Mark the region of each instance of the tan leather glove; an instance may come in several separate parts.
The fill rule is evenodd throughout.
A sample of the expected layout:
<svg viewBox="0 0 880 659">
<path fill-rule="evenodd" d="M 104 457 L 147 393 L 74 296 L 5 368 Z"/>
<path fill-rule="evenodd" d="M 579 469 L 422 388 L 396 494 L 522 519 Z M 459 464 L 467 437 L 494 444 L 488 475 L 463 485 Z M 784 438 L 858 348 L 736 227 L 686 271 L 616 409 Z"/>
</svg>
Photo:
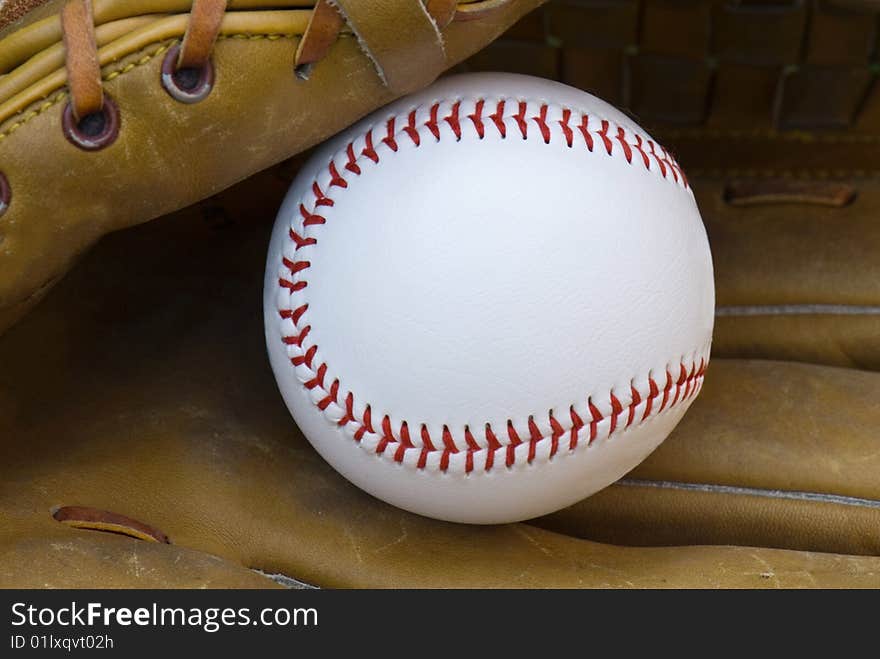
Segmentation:
<svg viewBox="0 0 880 659">
<path fill-rule="evenodd" d="M 880 454 L 876 449 L 878 374 L 811 365 L 715 359 L 697 402 L 670 439 L 626 480 L 567 510 L 532 523 L 490 527 L 456 525 L 418 517 L 374 500 L 330 469 L 299 434 L 281 400 L 266 360 L 259 303 L 267 232 L 294 165 L 267 171 L 200 205 L 104 240 L 24 321 L 8 331 L 0 344 L 0 483 L 0 584 L 31 586 L 260 586 L 274 583 L 258 573 L 282 575 L 319 586 L 776 586 L 880 586 L 877 528 Z"/>
<path fill-rule="evenodd" d="M 871 114 L 873 95 L 845 129 L 827 132 L 841 95 L 805 95 L 779 83 L 779 60 L 823 55 L 783 50 L 806 30 L 826 35 L 828 18 L 780 11 L 767 27 L 767 14 L 724 5 L 644 2 L 640 24 L 638 2 L 582 5 L 553 1 L 471 62 L 469 66 L 539 72 L 591 89 L 636 110 L 662 140 L 676 146 L 696 192 L 712 240 L 720 309 L 714 354 L 701 395 L 667 442 L 624 480 L 572 508 L 530 523 L 495 527 L 466 527 L 417 517 L 372 499 L 333 472 L 300 436 L 279 397 L 264 354 L 260 299 L 267 234 L 297 163 L 268 170 L 205 202 L 104 240 L 27 318 L 0 339 L 0 584 L 38 586 L 260 586 L 299 581 L 321 586 L 880 587 L 880 457 L 876 436 L 880 374 L 850 367 L 875 368 L 878 342 L 869 310 L 880 303 L 876 284 L 878 195 L 867 170 L 880 114 Z M 862 13 L 837 11 L 834 25 L 848 33 L 869 22 Z M 709 48 L 722 53 L 717 70 L 704 71 Z M 743 44 L 736 40 L 765 29 L 774 37 Z"/>
<path fill-rule="evenodd" d="M 148 0 L 5 0 L 0 3 L 0 332 L 34 305 L 86 249 L 107 232 L 141 223 L 196 202 L 329 136 L 380 105 L 429 83 L 440 73 L 489 42 L 541 0 L 370 0 L 317 0 L 235 0 Z"/>
</svg>

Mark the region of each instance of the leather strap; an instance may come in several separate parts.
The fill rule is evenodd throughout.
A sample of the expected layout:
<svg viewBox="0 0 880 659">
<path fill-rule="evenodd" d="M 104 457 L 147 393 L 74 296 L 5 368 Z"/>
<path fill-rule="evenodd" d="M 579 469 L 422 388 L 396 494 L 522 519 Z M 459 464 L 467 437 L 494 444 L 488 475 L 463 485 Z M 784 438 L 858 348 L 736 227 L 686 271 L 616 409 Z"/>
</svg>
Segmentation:
<svg viewBox="0 0 880 659">
<path fill-rule="evenodd" d="M 194 0 L 185 34 L 181 46 L 177 64 L 178 68 L 202 68 L 210 58 L 213 47 L 219 33 L 221 24 L 226 10 L 226 0 Z"/>
<path fill-rule="evenodd" d="M 440 29 L 446 27 L 453 19 L 456 13 L 457 4 L 457 0 L 425 0 L 425 6 L 426 10 Z"/>
<path fill-rule="evenodd" d="M 445 68 L 446 58 L 442 38 L 437 25 L 420 0 L 383 0 L 379 2 L 364 2 L 360 0 L 332 0 L 360 41 L 361 46 L 374 63 L 383 82 L 395 93 L 404 94 L 423 86 L 432 80 Z"/>
<path fill-rule="evenodd" d="M 100 111 L 103 106 L 103 96 L 101 72 L 97 51 L 91 0 L 68 0 L 61 11 L 67 75 L 73 114 L 76 122 L 90 114 Z"/>
<path fill-rule="evenodd" d="M 337 9 L 330 4 L 329 0 L 318 0 L 312 13 L 307 27 L 297 49 L 294 65 L 300 77 L 307 77 L 308 73 L 307 68 L 323 58 L 337 38 L 339 33 L 345 22 Z"/>
</svg>

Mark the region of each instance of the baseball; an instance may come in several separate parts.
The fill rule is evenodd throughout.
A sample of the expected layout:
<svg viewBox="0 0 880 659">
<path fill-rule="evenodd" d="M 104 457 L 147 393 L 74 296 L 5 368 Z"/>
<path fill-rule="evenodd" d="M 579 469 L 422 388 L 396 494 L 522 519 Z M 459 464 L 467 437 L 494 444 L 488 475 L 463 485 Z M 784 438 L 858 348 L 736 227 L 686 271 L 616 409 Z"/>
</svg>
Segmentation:
<svg viewBox="0 0 880 659">
<path fill-rule="evenodd" d="M 709 358 L 714 302 L 712 262 L 704 227 L 685 174 L 668 152 L 627 116 L 590 94 L 550 81 L 507 73 L 454 76 L 383 108 L 323 145 L 300 171 L 278 215 L 269 248 L 264 295 L 265 331 L 271 364 L 282 395 L 299 428 L 328 463 L 358 487 L 391 504 L 430 517 L 469 523 L 502 523 L 536 517 L 577 502 L 625 475 L 665 439 L 698 394 Z"/>
</svg>

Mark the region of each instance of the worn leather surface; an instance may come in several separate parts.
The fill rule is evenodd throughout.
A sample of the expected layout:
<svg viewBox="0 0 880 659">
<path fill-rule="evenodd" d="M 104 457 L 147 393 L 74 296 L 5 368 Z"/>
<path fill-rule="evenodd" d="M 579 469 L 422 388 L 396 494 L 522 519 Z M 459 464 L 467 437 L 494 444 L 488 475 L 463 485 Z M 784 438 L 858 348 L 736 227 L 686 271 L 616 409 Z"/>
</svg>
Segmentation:
<svg viewBox="0 0 880 659">
<path fill-rule="evenodd" d="M 76 586 L 99 579 L 113 585 L 253 585 L 248 567 L 322 586 L 542 586 L 733 587 L 880 586 L 880 558 L 876 557 L 877 508 L 825 504 L 717 494 L 705 505 L 685 493 L 635 485 L 617 487 L 555 516 L 532 523 L 480 528 L 432 521 L 383 504 L 349 484 L 322 461 L 290 421 L 265 357 L 260 302 L 262 268 L 271 220 L 297 164 L 265 172 L 200 205 L 104 240 L 31 314 L 0 341 L 0 584 Z M 784 363 L 714 360 L 703 391 L 677 431 L 630 479 L 801 491 L 877 499 L 876 409 L 867 403 L 876 398 L 880 382 L 875 374 Z M 127 515 L 166 533 L 170 546 L 61 525 L 51 517 L 55 506 L 83 505 Z"/>
<path fill-rule="evenodd" d="M 880 187 L 875 180 L 853 179 L 845 182 L 854 192 L 855 198 L 843 207 L 832 207 L 811 203 L 770 203 L 738 208 L 724 201 L 725 181 L 715 179 L 702 186 L 698 200 L 712 241 L 718 294 L 718 313 L 714 347 L 716 354 L 741 357 L 765 357 L 880 370 L 880 234 Z"/>
<path fill-rule="evenodd" d="M 61 111 L 66 102 L 65 73 L 60 64 L 9 97 L 0 96 L 0 167 L 12 189 L 12 202 L 0 222 L 0 327 L 7 327 L 31 307 L 90 245 L 106 232 L 143 222 L 204 198 L 323 139 L 406 90 L 423 85 L 494 38 L 540 0 L 512 0 L 473 20 L 452 22 L 442 31 L 444 50 L 415 70 L 410 61 L 396 59 L 386 52 L 401 25 L 395 22 L 392 2 L 382 14 L 388 21 L 370 21 L 358 34 L 363 43 L 383 44 L 384 81 L 352 33 L 342 33 L 324 59 L 315 65 L 308 80 L 298 80 L 293 71 L 294 54 L 309 17 L 308 2 L 280 2 L 274 11 L 263 2 L 236 2 L 227 14 L 213 56 L 217 79 L 212 93 L 198 104 L 184 105 L 172 99 L 159 83 L 162 55 L 183 36 L 189 2 L 149 0 L 126 2 L 106 0 L 96 3 L 95 17 L 105 25 L 157 11 L 171 11 L 171 16 L 152 15 L 146 25 L 136 21 L 101 47 L 105 92 L 118 104 L 122 118 L 119 139 L 101 152 L 84 152 L 69 144 L 61 129 Z M 28 15 L 6 28 L 0 46 L 0 81 L 9 86 L 20 73 L 10 69 L 26 58 L 60 56 L 59 30 L 51 20 L 21 43 L 14 42 L 33 19 Z M 428 16 L 422 15 L 433 42 L 430 53 L 438 53 L 437 35 Z M 385 86 L 400 66 L 407 69 L 399 74 L 401 88 Z M 51 0 L 34 18 L 62 5 L 61 0 Z"/>
<path fill-rule="evenodd" d="M 877 84 L 864 88 L 856 73 L 872 61 L 875 6 L 838 2 L 777 6 L 770 15 L 746 4 L 623 0 L 598 4 L 554 0 L 469 62 L 467 69 L 501 68 L 563 79 L 630 109 L 676 151 L 694 186 L 713 249 L 719 310 L 711 365 L 701 395 L 669 440 L 623 481 L 562 512 L 525 524 L 476 528 L 426 520 L 380 503 L 350 485 L 323 462 L 295 429 L 275 387 L 263 348 L 260 296 L 263 264 L 272 220 L 299 163 L 292 161 L 263 172 L 200 204 L 104 239 L 36 309 L 0 339 L 0 586 L 275 586 L 265 574 L 281 574 L 320 586 L 880 587 L 880 495 L 877 477 L 878 373 L 877 268 Z M 840 208 L 797 202 L 733 206 L 725 199 L 733 182 L 790 179 L 849 184 L 856 198 Z M 90 506 L 129 516 L 168 534 L 170 545 L 61 525 L 51 514 L 64 504 Z M 863 104 L 853 104 L 851 90 L 863 89 Z"/>
</svg>

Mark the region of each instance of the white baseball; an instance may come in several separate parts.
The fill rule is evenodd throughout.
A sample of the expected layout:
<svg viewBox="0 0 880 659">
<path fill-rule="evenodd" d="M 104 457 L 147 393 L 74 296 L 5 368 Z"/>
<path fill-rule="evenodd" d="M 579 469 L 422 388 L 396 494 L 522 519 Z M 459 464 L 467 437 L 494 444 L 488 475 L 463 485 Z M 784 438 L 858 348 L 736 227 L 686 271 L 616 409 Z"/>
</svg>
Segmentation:
<svg viewBox="0 0 880 659">
<path fill-rule="evenodd" d="M 278 215 L 269 252 L 263 301 L 268 354 L 284 400 L 303 433 L 333 468 L 362 489 L 401 508 L 432 517 L 469 523 L 497 523 L 531 518 L 565 507 L 612 483 L 644 459 L 672 431 L 700 389 L 710 350 L 714 297 L 711 257 L 701 218 L 683 172 L 665 150 L 624 114 L 590 94 L 553 82 L 506 73 L 452 76 L 421 92 L 392 103 L 326 143 L 301 170 Z"/>
</svg>

